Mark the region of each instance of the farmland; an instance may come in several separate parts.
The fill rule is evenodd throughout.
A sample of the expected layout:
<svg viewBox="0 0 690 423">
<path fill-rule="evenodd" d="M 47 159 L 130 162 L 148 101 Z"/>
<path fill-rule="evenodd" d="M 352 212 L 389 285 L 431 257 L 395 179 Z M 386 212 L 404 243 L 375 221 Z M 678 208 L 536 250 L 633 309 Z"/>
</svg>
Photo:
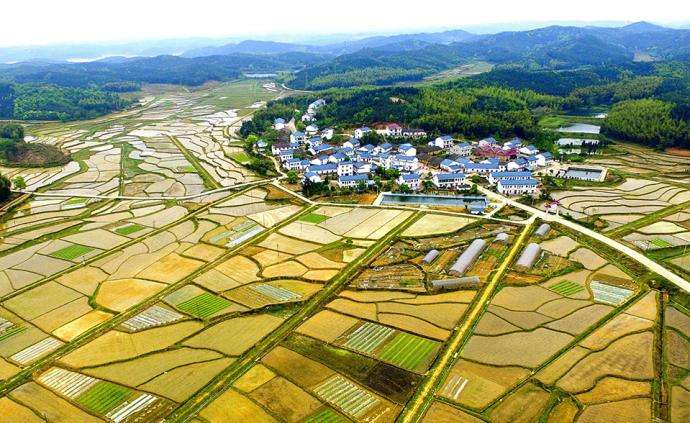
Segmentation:
<svg viewBox="0 0 690 423">
<path fill-rule="evenodd" d="M 55 169 L 0 169 L 10 175 L 23 175 L 32 194 L 6 213 L 0 221 L 0 421 L 100 421 L 129 422 L 180 421 L 391 422 L 415 417 L 420 421 L 591 421 L 624 417 L 626 421 L 687 420 L 690 323 L 687 296 L 662 285 L 648 269 L 585 236 L 555 223 L 541 236 L 534 231 L 541 223 L 529 212 L 507 205 L 494 218 L 412 207 L 393 207 L 316 202 L 284 189 L 273 176 L 262 178 L 243 165 L 250 159 L 236 135 L 242 120 L 271 98 L 288 93 L 266 90 L 256 80 L 207 85 L 190 91 L 167 87 L 146 87 L 138 107 L 88 122 L 34 123 L 27 128 L 32 137 L 70 151 L 75 161 Z M 658 175 L 674 175 L 683 162 L 657 152 L 661 167 L 627 176 L 622 184 L 554 192 L 566 209 L 603 220 L 612 237 L 675 268 L 690 268 L 684 249 L 690 228 L 690 200 L 684 187 Z M 626 157 L 615 155 L 595 158 L 617 162 L 624 172 Z M 522 258 L 534 243 L 538 252 L 525 263 Z"/>
</svg>

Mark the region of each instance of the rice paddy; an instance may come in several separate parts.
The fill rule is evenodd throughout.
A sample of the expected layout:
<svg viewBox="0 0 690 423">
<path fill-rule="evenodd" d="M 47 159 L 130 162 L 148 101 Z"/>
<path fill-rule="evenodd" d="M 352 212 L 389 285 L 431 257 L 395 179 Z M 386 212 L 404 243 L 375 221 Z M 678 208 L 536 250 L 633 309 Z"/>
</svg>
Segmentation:
<svg viewBox="0 0 690 423">
<path fill-rule="evenodd" d="M 509 267 L 475 317 L 470 312 L 522 229 L 522 223 L 403 209 L 308 203 L 267 183 L 243 189 L 206 193 L 209 189 L 262 179 L 242 165 L 250 159 L 234 137 L 253 104 L 274 97 L 258 83 L 241 83 L 253 93 L 238 94 L 232 83 L 204 86 L 185 92 L 161 88 L 137 108 L 93 122 L 31 124 L 29 132 L 74 154 L 76 162 L 58 169 L 9 171 L 25 175 L 30 188 L 43 190 L 4 216 L 0 226 L 0 386 L 7 387 L 0 409 L 15 421 L 39 415 L 50 421 L 152 422 L 161 420 L 331 422 L 397 421 L 430 375 L 441 374 L 424 400 L 430 406 L 420 421 L 585 421 L 598 417 L 650 421 L 665 391 L 669 420 L 682 421 L 688 410 L 687 354 L 689 326 L 685 297 L 671 292 L 668 298 L 646 282 L 654 278 L 613 260 L 610 251 L 555 226 L 545 238 L 529 238 L 543 249 L 531 270 Z M 640 174 L 617 185 L 580 188 L 554 194 L 575 218 L 599 217 L 611 230 L 676 205 L 679 212 L 632 227 L 620 239 L 645 252 L 674 250 L 689 241 L 690 213 L 679 209 L 690 198 L 684 188 Z M 488 245 L 463 273 L 472 282 L 454 286 L 450 268 L 478 237 Z M 468 323 L 467 337 L 440 373 L 436 373 L 449 341 Z M 679 163 L 660 155 L 660 172 L 673 175 Z M 622 155 L 614 160 L 613 166 L 632 167 Z M 667 258 L 681 267 L 683 255 Z M 499 233 L 508 234 L 508 242 L 495 240 Z"/>
</svg>

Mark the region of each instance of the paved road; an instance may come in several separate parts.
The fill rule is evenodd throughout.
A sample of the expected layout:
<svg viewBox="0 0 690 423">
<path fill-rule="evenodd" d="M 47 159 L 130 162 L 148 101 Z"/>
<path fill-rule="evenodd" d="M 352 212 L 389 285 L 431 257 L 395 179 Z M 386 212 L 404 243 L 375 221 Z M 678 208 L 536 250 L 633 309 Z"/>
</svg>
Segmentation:
<svg viewBox="0 0 690 423">
<path fill-rule="evenodd" d="M 605 244 L 628 256 L 641 264 L 650 270 L 665 278 L 686 292 L 690 292 L 690 282 L 639 252 L 617 241 L 602 234 L 584 227 L 574 222 L 557 215 L 549 214 L 543 211 L 521 203 L 488 190 L 479 186 L 480 191 L 489 197 L 497 199 L 515 207 L 529 212 L 546 221 L 552 221 L 556 222 Z"/>
</svg>

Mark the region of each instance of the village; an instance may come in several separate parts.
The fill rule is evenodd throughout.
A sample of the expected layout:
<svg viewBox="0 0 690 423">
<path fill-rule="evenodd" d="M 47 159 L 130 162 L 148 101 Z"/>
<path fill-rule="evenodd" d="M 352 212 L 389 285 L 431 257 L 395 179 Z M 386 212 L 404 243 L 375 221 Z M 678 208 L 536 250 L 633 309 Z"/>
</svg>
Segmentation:
<svg viewBox="0 0 690 423">
<path fill-rule="evenodd" d="M 310 104 L 301 121 L 307 125 L 303 131 L 291 130 L 288 122 L 282 118 L 275 119 L 273 129 L 283 134 L 283 138 L 270 145 L 270 152 L 286 171 L 292 171 L 300 175 L 303 183 L 325 183 L 344 188 L 363 190 L 374 185 L 377 175 L 391 178 L 394 183 L 387 186 L 401 193 L 428 192 L 456 192 L 477 194 L 473 184 L 480 183 L 505 196 L 539 197 L 542 185 L 539 178 L 544 176 L 602 183 L 606 177 L 606 167 L 563 164 L 549 151 L 541 151 L 536 147 L 517 137 L 501 142 L 492 137 L 474 141 L 457 139 L 450 135 L 431 137 L 423 129 L 407 128 L 397 123 L 389 122 L 356 128 L 345 140 L 336 144 L 334 140 L 335 132 L 333 128 L 319 128 L 315 122 L 317 110 L 325 105 L 325 101 L 320 99 Z M 584 148 L 595 149 L 599 142 L 595 139 L 561 138 L 555 143 L 560 152 Z M 269 144 L 259 139 L 256 147 L 261 151 L 267 151 Z"/>
</svg>

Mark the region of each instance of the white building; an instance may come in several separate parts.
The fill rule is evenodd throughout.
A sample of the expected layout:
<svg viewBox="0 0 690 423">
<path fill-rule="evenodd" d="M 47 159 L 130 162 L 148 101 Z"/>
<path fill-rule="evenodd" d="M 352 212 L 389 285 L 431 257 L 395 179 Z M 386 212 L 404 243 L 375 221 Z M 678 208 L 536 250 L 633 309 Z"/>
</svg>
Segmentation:
<svg viewBox="0 0 690 423">
<path fill-rule="evenodd" d="M 432 141 L 431 140 L 428 144 L 431 146 L 436 147 L 443 149 L 450 149 L 454 144 L 454 140 L 452 136 L 448 135 L 444 135 L 438 137 Z"/>
<path fill-rule="evenodd" d="M 321 131 L 321 138 L 328 140 L 330 140 L 333 138 L 334 134 L 334 130 L 331 128 L 326 128 Z"/>
<path fill-rule="evenodd" d="M 434 185 L 438 188 L 443 189 L 456 189 L 467 186 L 464 173 L 438 173 L 433 176 L 432 181 Z"/>
<path fill-rule="evenodd" d="M 500 194 L 512 196 L 515 195 L 532 195 L 536 193 L 539 184 L 537 180 L 531 178 L 526 180 L 498 180 L 497 185 L 497 190 Z"/>
<path fill-rule="evenodd" d="M 280 130 L 284 129 L 286 125 L 286 121 L 282 118 L 276 118 L 274 121 L 273 128 L 276 130 Z"/>
<path fill-rule="evenodd" d="M 472 154 L 473 148 L 470 144 L 466 142 L 464 142 L 454 145 L 450 148 L 450 153 L 464 157 L 468 157 Z"/>
<path fill-rule="evenodd" d="M 359 184 L 363 183 L 368 186 L 374 183 L 370 180 L 368 175 L 364 174 L 355 174 L 353 175 L 346 175 L 339 177 L 337 183 L 339 187 L 344 188 L 342 187 L 356 188 Z"/>
<path fill-rule="evenodd" d="M 407 156 L 411 157 L 416 156 L 417 151 L 415 147 L 408 143 L 407 143 L 399 145 L 398 148 L 398 152 Z"/>
<path fill-rule="evenodd" d="M 337 164 L 337 174 L 340 176 L 348 175 L 352 175 L 355 173 L 354 164 L 353 162 L 349 161 L 342 161 L 338 163 Z"/>
<path fill-rule="evenodd" d="M 306 134 L 312 136 L 310 135 L 315 135 L 319 130 L 318 126 L 314 124 L 309 124 L 305 129 Z"/>
<path fill-rule="evenodd" d="M 397 181 L 399 185 L 407 185 L 411 190 L 418 191 L 421 187 L 421 178 L 419 174 L 415 173 L 405 173 L 400 175 Z"/>
<path fill-rule="evenodd" d="M 370 128 L 366 127 L 361 127 L 354 130 L 354 137 L 358 139 L 360 139 L 365 135 L 369 133 L 371 133 L 372 130 Z"/>
<path fill-rule="evenodd" d="M 417 157 L 413 156 L 400 155 L 394 155 L 388 156 L 382 164 L 386 169 L 397 169 L 401 171 L 410 172 L 416 171 L 419 167 L 419 161 Z"/>
<path fill-rule="evenodd" d="M 488 182 L 493 185 L 497 183 L 500 180 L 515 181 L 532 179 L 532 173 L 528 171 L 506 171 L 502 172 L 493 172 L 489 174 L 488 178 Z"/>
<path fill-rule="evenodd" d="M 293 143 L 298 143 L 303 144 L 306 140 L 306 136 L 303 132 L 299 131 L 295 131 L 291 133 L 290 137 L 290 141 Z"/>
</svg>

